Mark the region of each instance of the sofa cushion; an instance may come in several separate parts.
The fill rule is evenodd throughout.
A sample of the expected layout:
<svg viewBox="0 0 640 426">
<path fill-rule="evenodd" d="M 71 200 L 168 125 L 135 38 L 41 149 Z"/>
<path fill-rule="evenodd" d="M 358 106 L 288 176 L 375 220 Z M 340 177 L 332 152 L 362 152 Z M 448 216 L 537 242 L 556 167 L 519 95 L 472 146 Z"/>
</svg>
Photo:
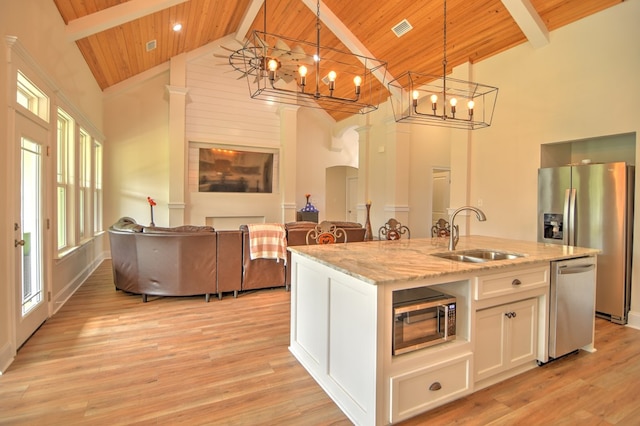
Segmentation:
<svg viewBox="0 0 640 426">
<path fill-rule="evenodd" d="M 178 232 L 187 233 L 210 232 L 215 232 L 214 228 L 210 226 L 184 225 L 183 226 L 171 227 L 172 228 L 162 227 L 144 227 L 143 232 L 146 233 L 173 233 Z"/>
<path fill-rule="evenodd" d="M 285 224 L 286 231 L 287 230 L 307 229 L 306 230 L 314 228 L 317 224 L 316 222 L 306 221 L 297 221 L 295 222 L 289 222 Z"/>
<path fill-rule="evenodd" d="M 133 218 L 127 217 L 122 217 L 114 224 L 110 227 L 114 230 L 129 232 L 143 232 L 144 226 L 137 224 Z"/>
<path fill-rule="evenodd" d="M 339 228 L 347 229 L 348 228 L 362 228 L 361 224 L 356 222 L 340 221 L 330 221 L 331 223 L 332 224 Z"/>
</svg>

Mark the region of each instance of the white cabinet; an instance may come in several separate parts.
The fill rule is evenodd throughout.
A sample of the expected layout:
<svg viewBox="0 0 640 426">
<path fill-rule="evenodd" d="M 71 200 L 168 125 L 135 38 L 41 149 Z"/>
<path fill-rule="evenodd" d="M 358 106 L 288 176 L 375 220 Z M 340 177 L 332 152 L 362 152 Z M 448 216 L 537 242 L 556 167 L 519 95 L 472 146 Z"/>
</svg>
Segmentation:
<svg viewBox="0 0 640 426">
<path fill-rule="evenodd" d="M 442 362 L 396 376 L 391 377 L 391 421 L 395 423 L 401 420 L 408 418 L 437 406 L 456 399 L 468 393 L 471 387 L 470 378 L 470 368 L 472 353 L 460 356 Z"/>
<path fill-rule="evenodd" d="M 474 355 L 475 373 L 475 380 L 478 381 L 521 365 L 536 359 L 537 329 L 537 308 L 538 302 L 534 297 L 526 300 L 480 310 L 476 314 L 476 335 Z"/>
<path fill-rule="evenodd" d="M 533 268 L 520 269 L 516 272 L 510 271 L 506 273 L 485 275 L 478 278 L 474 297 L 477 300 L 482 300 L 499 297 L 518 298 L 523 298 L 519 295 L 529 290 L 544 289 L 548 289 L 549 285 L 549 267 L 537 267 Z"/>
<path fill-rule="evenodd" d="M 548 318 L 549 266 L 543 266 L 514 268 L 508 272 L 480 275 L 477 279 L 473 294 L 474 325 L 473 329 L 474 355 L 474 382 L 476 390 L 520 373 L 525 370 L 536 366 L 535 360 L 548 361 Z"/>
</svg>

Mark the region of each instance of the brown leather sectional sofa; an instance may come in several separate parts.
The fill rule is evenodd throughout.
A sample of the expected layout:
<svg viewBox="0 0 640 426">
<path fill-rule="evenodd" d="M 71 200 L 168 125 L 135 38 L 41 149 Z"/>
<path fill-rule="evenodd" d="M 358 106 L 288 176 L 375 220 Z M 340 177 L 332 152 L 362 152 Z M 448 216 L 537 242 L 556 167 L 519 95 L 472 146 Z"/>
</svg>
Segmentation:
<svg viewBox="0 0 640 426">
<path fill-rule="evenodd" d="M 217 294 L 220 299 L 225 292 L 233 292 L 235 297 L 241 291 L 284 286 L 288 289 L 290 282 L 290 271 L 283 262 L 270 259 L 249 259 L 249 233 L 246 225 L 241 226 L 240 230 L 217 231 L 207 226 L 184 226 L 172 228 L 147 227 L 137 224 L 133 219 L 125 217 L 109 228 L 114 282 L 117 289 L 136 294 L 141 294 L 145 303 L 148 295 L 161 296 L 181 296 L 204 295 L 207 302 L 212 294 Z M 311 222 L 293 222 L 285 224 L 288 246 L 306 245 L 306 234 L 317 223 Z M 365 229 L 360 224 L 348 222 L 333 222 L 347 231 L 347 242 L 364 241 Z"/>
</svg>

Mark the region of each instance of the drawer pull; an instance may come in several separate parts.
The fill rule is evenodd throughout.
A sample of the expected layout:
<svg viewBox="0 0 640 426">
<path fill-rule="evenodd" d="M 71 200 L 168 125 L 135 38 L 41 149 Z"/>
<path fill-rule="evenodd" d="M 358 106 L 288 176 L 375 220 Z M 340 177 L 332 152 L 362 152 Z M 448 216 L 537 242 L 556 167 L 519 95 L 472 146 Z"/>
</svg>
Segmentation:
<svg viewBox="0 0 640 426">
<path fill-rule="evenodd" d="M 442 387 L 440 383 L 438 382 L 434 382 L 429 388 L 430 391 L 436 391 L 441 389 Z"/>
<path fill-rule="evenodd" d="M 515 279 L 512 281 L 512 285 L 517 286 L 522 284 L 522 283 L 519 279 Z"/>
</svg>

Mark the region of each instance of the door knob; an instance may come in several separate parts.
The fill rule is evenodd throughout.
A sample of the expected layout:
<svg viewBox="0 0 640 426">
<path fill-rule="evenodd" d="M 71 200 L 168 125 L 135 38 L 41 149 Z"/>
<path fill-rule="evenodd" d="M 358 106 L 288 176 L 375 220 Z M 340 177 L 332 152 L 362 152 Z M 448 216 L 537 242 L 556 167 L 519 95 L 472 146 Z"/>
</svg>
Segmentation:
<svg viewBox="0 0 640 426">
<path fill-rule="evenodd" d="M 25 241 L 23 240 L 14 240 L 14 247 L 23 246 L 25 245 Z"/>
</svg>

